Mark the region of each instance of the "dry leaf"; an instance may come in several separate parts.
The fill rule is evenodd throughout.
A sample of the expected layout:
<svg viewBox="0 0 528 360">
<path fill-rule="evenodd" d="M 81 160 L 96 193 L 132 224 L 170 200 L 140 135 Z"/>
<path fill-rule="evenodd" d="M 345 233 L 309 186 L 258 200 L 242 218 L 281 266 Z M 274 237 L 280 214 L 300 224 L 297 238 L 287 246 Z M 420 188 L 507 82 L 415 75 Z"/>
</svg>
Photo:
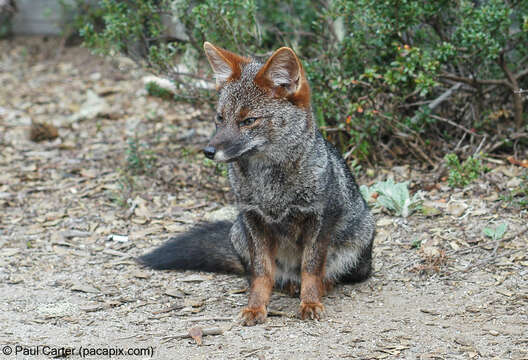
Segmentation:
<svg viewBox="0 0 528 360">
<path fill-rule="evenodd" d="M 52 140 L 58 137 L 58 129 L 54 125 L 46 123 L 40 123 L 32 122 L 30 129 L 30 134 L 29 136 L 31 141 L 38 142 L 46 140 Z"/>
<path fill-rule="evenodd" d="M 189 330 L 189 336 L 190 336 L 195 340 L 198 345 L 202 345 L 203 342 L 202 341 L 203 332 L 201 327 L 194 327 Z"/>
<path fill-rule="evenodd" d="M 516 165 L 523 167 L 528 168 L 528 159 L 520 160 L 515 159 L 513 156 L 508 156 L 507 159 L 511 164 Z"/>
</svg>

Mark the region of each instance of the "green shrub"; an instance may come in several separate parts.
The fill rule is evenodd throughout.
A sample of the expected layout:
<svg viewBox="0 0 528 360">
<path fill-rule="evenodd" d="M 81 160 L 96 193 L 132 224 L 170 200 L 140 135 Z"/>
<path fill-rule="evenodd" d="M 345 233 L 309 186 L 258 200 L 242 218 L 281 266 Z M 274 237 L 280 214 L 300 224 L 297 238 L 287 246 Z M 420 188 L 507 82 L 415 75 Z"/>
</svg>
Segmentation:
<svg viewBox="0 0 528 360">
<path fill-rule="evenodd" d="M 468 157 L 464 162 L 460 163 L 458 156 L 456 154 L 450 153 L 445 156 L 446 164 L 449 172 L 448 183 L 451 187 L 460 187 L 462 188 L 468 185 L 474 180 L 480 177 L 480 175 L 488 169 L 484 166 L 483 167 L 481 160 L 476 157 Z"/>
<path fill-rule="evenodd" d="M 153 152 L 147 148 L 147 145 L 140 143 L 137 138 L 128 138 L 128 146 L 126 150 L 126 161 L 127 169 L 130 173 L 135 175 L 139 174 L 143 174 L 147 172 L 153 168 L 157 160 Z"/>
<path fill-rule="evenodd" d="M 150 96 L 158 97 L 163 99 L 165 100 L 169 100 L 174 99 L 174 96 L 172 92 L 162 87 L 155 82 L 148 82 L 145 84 L 145 88 L 147 92 Z"/>
<path fill-rule="evenodd" d="M 204 39 L 233 51 L 262 58 L 281 45 L 291 46 L 303 60 L 311 83 L 314 112 L 323 131 L 340 147 L 361 160 L 372 156 L 374 150 L 389 151 L 380 145 L 389 141 L 408 147 L 410 143 L 437 144 L 426 140 L 432 136 L 448 141 L 460 137 L 464 128 L 482 132 L 497 130 L 497 123 L 505 118 L 519 129 L 526 124 L 521 88 L 528 88 L 528 73 L 525 60 L 528 54 L 528 1 L 501 1 L 497 0 L 469 1 L 334 0 L 326 2 L 293 0 L 289 1 L 267 0 L 125 0 L 100 0 L 104 26 L 100 31 L 90 20 L 81 29 L 86 45 L 103 53 L 121 52 L 132 56 L 155 72 L 165 74 L 179 83 L 180 99 L 196 99 L 208 95 L 206 90 L 190 86 L 194 77 L 203 77 L 204 67 L 197 66 L 203 59 L 202 46 Z M 190 41 L 184 43 L 173 42 L 165 35 L 161 14 L 173 14 L 184 24 Z M 176 54 L 187 62 L 190 76 L 184 76 L 173 69 Z M 443 101 L 437 100 L 457 83 L 461 84 Z M 508 115 L 499 119 L 489 115 L 499 111 Z"/>
</svg>

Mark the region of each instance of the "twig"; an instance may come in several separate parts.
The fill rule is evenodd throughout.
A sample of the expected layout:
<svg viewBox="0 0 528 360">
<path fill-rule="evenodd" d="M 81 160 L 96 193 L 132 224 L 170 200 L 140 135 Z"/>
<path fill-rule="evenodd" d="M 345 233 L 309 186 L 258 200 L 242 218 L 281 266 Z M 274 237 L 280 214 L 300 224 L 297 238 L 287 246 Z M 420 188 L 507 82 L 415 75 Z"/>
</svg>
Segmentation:
<svg viewBox="0 0 528 360">
<path fill-rule="evenodd" d="M 292 315 L 285 312 L 271 309 L 269 309 L 268 312 L 268 316 L 286 317 L 292 317 Z"/>
<path fill-rule="evenodd" d="M 505 143 L 509 141 L 516 140 L 522 138 L 528 138 L 528 133 L 524 132 L 520 132 L 520 133 L 513 134 L 513 135 L 506 139 L 500 141 L 491 146 L 490 148 L 486 149 L 486 152 L 489 153 L 493 152 L 493 151 L 501 146 Z"/>
<path fill-rule="evenodd" d="M 192 318 L 185 319 L 183 320 L 191 322 L 210 321 L 228 321 L 235 320 L 231 317 L 194 317 Z"/>
<path fill-rule="evenodd" d="M 522 228 L 514 234 L 503 239 L 489 241 L 482 243 L 480 243 L 474 246 L 465 249 L 453 250 L 446 252 L 446 255 L 457 254 L 465 254 L 470 252 L 475 249 L 484 247 L 490 245 L 498 244 L 501 242 L 508 242 L 516 238 L 520 235 L 528 233 L 528 225 Z"/>
<path fill-rule="evenodd" d="M 497 260 L 496 255 L 497 254 L 494 254 L 488 258 L 477 263 L 470 267 L 468 266 L 460 272 L 467 272 L 472 269 L 478 268 L 484 265 L 492 264 L 493 263 Z M 507 255 L 512 254 L 518 251 L 519 250 L 513 250 L 502 255 Z"/>
<path fill-rule="evenodd" d="M 479 153 L 486 139 L 486 138 L 485 134 L 484 136 L 474 153 L 474 155 Z"/>
<path fill-rule="evenodd" d="M 166 309 L 164 309 L 157 311 L 153 312 L 154 315 L 164 314 L 172 311 L 182 309 L 183 307 L 182 305 L 176 304 L 178 305 L 174 305 Z"/>
<path fill-rule="evenodd" d="M 431 102 L 428 106 L 431 110 L 435 108 L 440 104 L 447 99 L 456 91 L 462 86 L 462 83 L 457 83 L 450 88 L 442 94 L 437 98 Z"/>
<path fill-rule="evenodd" d="M 445 122 L 462 130 L 468 134 L 474 136 L 485 137 L 485 135 L 481 135 L 471 131 L 463 126 L 452 121 L 452 120 L 435 115 L 431 114 L 428 114 L 428 116 L 432 118 L 440 121 Z"/>
<path fill-rule="evenodd" d="M 218 327 L 212 327 L 214 328 L 210 328 L 202 329 L 202 336 L 222 335 L 224 331 L 222 328 Z M 183 333 L 182 333 L 162 338 L 162 343 L 165 343 L 171 340 L 175 340 L 188 338 L 192 338 L 191 335 L 187 332 Z"/>
<path fill-rule="evenodd" d="M 447 73 L 442 73 L 440 77 L 454 81 L 458 82 L 465 83 L 474 87 L 479 84 L 488 85 L 501 85 L 506 86 L 511 88 L 511 84 L 505 79 L 478 79 L 462 77 Z"/>
<path fill-rule="evenodd" d="M 425 160 L 434 168 L 436 166 L 434 162 L 428 156 L 415 144 L 411 142 L 408 142 L 409 145 Z"/>
</svg>

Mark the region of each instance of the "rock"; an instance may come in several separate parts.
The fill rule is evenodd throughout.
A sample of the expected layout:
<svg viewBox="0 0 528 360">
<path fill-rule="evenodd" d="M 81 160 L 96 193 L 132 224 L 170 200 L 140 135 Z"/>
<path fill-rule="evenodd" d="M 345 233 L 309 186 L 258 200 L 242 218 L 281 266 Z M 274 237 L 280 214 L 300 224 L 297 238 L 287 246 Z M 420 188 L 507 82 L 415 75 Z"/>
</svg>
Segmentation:
<svg viewBox="0 0 528 360">
<path fill-rule="evenodd" d="M 388 226 L 393 224 L 393 219 L 388 217 L 385 217 L 378 220 L 377 219 L 376 225 L 380 227 Z"/>
<path fill-rule="evenodd" d="M 61 317 L 70 316 L 77 313 L 78 311 L 77 307 L 73 304 L 68 302 L 62 303 L 56 303 L 40 305 L 36 310 L 37 314 L 45 318 L 54 318 Z"/>
<path fill-rule="evenodd" d="M 92 90 L 88 90 L 86 94 L 86 100 L 80 108 L 78 112 L 71 117 L 71 121 L 88 120 L 93 119 L 99 116 L 106 116 L 110 111 L 109 107 L 107 103 L 103 98 L 99 96 Z"/>
</svg>

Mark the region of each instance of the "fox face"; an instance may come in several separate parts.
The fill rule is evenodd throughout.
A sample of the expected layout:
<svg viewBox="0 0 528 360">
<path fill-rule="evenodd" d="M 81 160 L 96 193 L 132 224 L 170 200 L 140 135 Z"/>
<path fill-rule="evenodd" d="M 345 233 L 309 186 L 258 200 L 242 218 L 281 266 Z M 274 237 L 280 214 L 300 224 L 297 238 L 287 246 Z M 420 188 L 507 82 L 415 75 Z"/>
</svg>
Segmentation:
<svg viewBox="0 0 528 360">
<path fill-rule="evenodd" d="M 254 156 L 267 157 L 286 157 L 288 148 L 293 147 L 298 141 L 302 141 L 302 134 L 313 127 L 310 105 L 310 90 L 301 64 L 294 52 L 288 48 L 279 48 L 263 65 L 249 58 L 240 56 L 206 42 L 204 45 L 205 53 L 214 72 L 219 98 L 215 118 L 216 131 L 203 153 L 209 158 L 222 162 L 230 162 Z"/>
</svg>

